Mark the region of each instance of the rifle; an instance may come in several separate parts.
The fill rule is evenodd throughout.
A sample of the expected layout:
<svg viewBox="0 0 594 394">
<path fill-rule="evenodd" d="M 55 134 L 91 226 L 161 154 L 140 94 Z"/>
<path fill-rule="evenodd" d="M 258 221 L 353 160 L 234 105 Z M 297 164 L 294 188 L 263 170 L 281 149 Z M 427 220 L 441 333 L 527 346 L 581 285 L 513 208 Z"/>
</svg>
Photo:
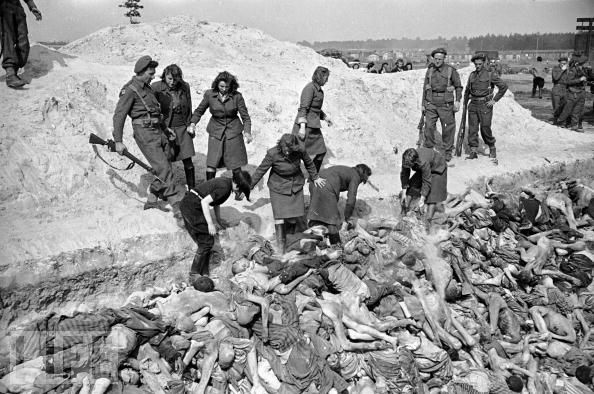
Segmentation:
<svg viewBox="0 0 594 394">
<path fill-rule="evenodd" d="M 465 101 L 463 105 L 462 119 L 460 124 L 456 142 L 455 151 L 455 156 L 460 157 L 462 153 L 462 150 L 464 141 L 466 124 L 467 110 L 467 102 Z"/>
<path fill-rule="evenodd" d="M 151 167 L 125 149 L 125 150 L 121 153 L 133 162 L 125 169 L 131 169 L 135 163 L 137 164 L 147 171 L 152 174 L 158 178 L 155 170 Z M 92 132 L 89 137 L 89 143 L 95 145 L 100 145 L 107 146 L 111 152 L 115 152 L 115 142 L 112 140 L 104 140 Z"/>
<path fill-rule="evenodd" d="M 424 136 L 425 116 L 425 110 L 423 109 L 421 113 L 421 115 L 417 128 L 419 130 L 419 134 L 417 143 L 417 147 L 422 146 L 424 143 Z"/>
</svg>

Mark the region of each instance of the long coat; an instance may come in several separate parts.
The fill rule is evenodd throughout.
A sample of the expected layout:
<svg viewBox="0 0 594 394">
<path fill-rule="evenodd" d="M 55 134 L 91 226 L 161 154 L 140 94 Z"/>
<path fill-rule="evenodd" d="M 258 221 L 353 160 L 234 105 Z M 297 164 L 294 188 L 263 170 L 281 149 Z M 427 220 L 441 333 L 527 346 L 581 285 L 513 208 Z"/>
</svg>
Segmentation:
<svg viewBox="0 0 594 394">
<path fill-rule="evenodd" d="M 342 223 L 341 217 L 338 208 L 338 202 L 342 191 L 348 191 L 347 200 L 344 213 L 344 221 L 348 220 L 351 216 L 354 210 L 358 189 L 361 179 L 355 167 L 338 165 L 323 169 L 319 175 L 326 180 L 326 184 L 322 187 L 310 187 L 311 200 L 307 218 L 310 221 L 316 221 L 337 226 Z"/>
<path fill-rule="evenodd" d="M 183 82 L 183 86 L 179 89 L 179 102 L 178 106 L 179 116 L 173 124 L 174 112 L 174 101 L 172 95 L 175 94 L 163 80 L 152 83 L 151 87 L 155 93 L 156 97 L 160 104 L 162 113 L 164 117 L 164 123 L 166 127 L 170 127 L 176 133 L 176 141 L 172 144 L 171 161 L 177 161 L 189 158 L 195 155 L 193 140 L 187 131 L 187 126 L 189 126 L 192 113 L 192 104 L 190 87 L 188 83 Z M 183 124 L 179 122 L 183 119 Z"/>
<path fill-rule="evenodd" d="M 191 118 L 191 123 L 197 124 L 206 111 L 210 108 L 211 118 L 206 129 L 209 134 L 207 161 L 207 166 L 213 168 L 221 167 L 223 163 L 228 169 L 235 169 L 247 164 L 247 153 L 241 132 L 251 134 L 251 120 L 243 96 L 238 92 L 230 93 L 223 102 L 216 91 L 209 89 L 205 93 L 201 102 L 195 110 Z"/>
<path fill-rule="evenodd" d="M 307 153 L 295 153 L 289 157 L 282 155 L 278 147 L 276 146 L 268 150 L 264 159 L 252 176 L 252 186 L 256 185 L 270 168 L 271 170 L 267 185 L 270 190 L 280 194 L 289 195 L 293 194 L 302 190 L 305 183 L 305 178 L 300 166 L 302 160 L 309 174 L 312 179 L 317 179 L 318 175 L 312 160 Z"/>
<path fill-rule="evenodd" d="M 307 153 L 312 157 L 317 155 L 326 153 L 326 148 L 323 136 L 321 132 L 321 120 L 326 119 L 326 115 L 322 109 L 324 98 L 324 93 L 320 86 L 316 83 L 310 82 L 303 89 L 300 99 L 300 103 L 294 125 L 293 130 L 293 134 L 298 134 L 301 123 L 306 123 L 306 133 L 305 148 Z"/>
</svg>

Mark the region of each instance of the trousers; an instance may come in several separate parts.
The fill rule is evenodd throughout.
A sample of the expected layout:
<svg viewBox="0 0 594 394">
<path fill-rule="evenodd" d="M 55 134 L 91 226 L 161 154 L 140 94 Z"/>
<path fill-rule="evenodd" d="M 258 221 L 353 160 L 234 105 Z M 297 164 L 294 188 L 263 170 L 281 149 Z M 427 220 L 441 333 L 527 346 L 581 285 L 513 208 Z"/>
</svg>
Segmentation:
<svg viewBox="0 0 594 394">
<path fill-rule="evenodd" d="M 468 143 L 471 148 L 478 148 L 479 143 L 478 134 L 480 128 L 481 137 L 487 146 L 491 147 L 495 147 L 496 140 L 493 136 L 491 128 L 493 108 L 486 105 L 486 101 L 471 100 L 468 106 L 468 124 L 469 128 L 468 133 Z"/>
<path fill-rule="evenodd" d="M 155 170 L 156 176 L 160 179 L 155 178 L 150 185 L 150 192 L 173 203 L 180 201 L 184 194 L 184 187 L 174 183 L 174 177 L 172 165 L 169 159 L 170 148 L 168 138 L 159 128 L 151 127 L 146 127 L 137 124 L 133 124 L 134 138 L 139 148 L 150 165 Z"/>
<path fill-rule="evenodd" d="M 0 32 L 2 52 L 2 66 L 4 69 L 11 68 L 23 68 L 27 62 L 30 48 L 28 37 L 28 31 L 25 11 L 19 2 L 0 1 Z"/>
<path fill-rule="evenodd" d="M 558 123 L 562 125 L 569 119 L 570 119 L 571 126 L 577 126 L 582 115 L 584 109 L 586 96 L 585 91 L 575 92 L 567 91 L 566 96 L 566 103 L 558 119 Z"/>
<path fill-rule="evenodd" d="M 424 135 L 425 139 L 424 146 L 428 148 L 434 148 L 435 144 L 436 123 L 438 119 L 440 120 L 442 132 L 443 152 L 447 160 L 451 159 L 454 148 L 455 130 L 455 118 L 453 104 L 451 103 L 445 103 L 440 105 L 436 105 L 428 101 L 425 106 L 425 130 Z"/>
</svg>

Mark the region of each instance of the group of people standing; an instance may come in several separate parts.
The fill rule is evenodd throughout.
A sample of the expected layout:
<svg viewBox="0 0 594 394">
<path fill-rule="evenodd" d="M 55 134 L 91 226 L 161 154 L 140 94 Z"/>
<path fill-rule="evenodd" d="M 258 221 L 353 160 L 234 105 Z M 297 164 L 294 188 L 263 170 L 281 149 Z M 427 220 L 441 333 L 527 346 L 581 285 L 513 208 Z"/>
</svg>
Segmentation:
<svg viewBox="0 0 594 394">
<path fill-rule="evenodd" d="M 583 132 L 582 121 L 586 96 L 586 87 L 588 80 L 588 71 L 584 66 L 588 59 L 587 57 L 581 54 L 573 53 L 570 60 L 566 57 L 559 57 L 557 66 L 553 67 L 551 72 L 553 87 L 551 92 L 553 111 L 552 123 L 561 127 L 565 127 L 577 132 Z M 591 74 L 589 78 L 594 78 Z"/>
<path fill-rule="evenodd" d="M 127 115 L 132 118 L 133 136 L 141 151 L 157 174 L 150 187 L 145 209 L 159 208 L 159 199 L 168 201 L 181 218 L 189 234 L 199 247 L 191 267 L 190 275 L 209 276 L 209 263 L 216 233 L 223 224 L 220 214 L 220 207 L 234 192 L 236 200 L 249 199 L 251 191 L 266 173 L 270 172 L 268 182 L 278 247 L 284 252 L 287 234 L 303 231 L 309 226 L 321 224 L 328 228 L 330 243 L 340 243 L 339 228 L 348 223 L 354 210 L 358 186 L 369 178 L 372 170 L 363 163 L 354 167 L 336 166 L 320 169 L 327 151 L 321 128 L 321 121 L 332 127 L 332 122 L 322 109 L 324 98 L 323 88 L 331 74 L 326 67 L 317 67 L 310 82 L 303 89 L 292 132 L 283 134 L 275 146 L 268 150 L 262 162 L 252 175 L 241 168 L 248 163 L 245 144 L 252 141 L 251 120 L 244 98 L 238 90 L 239 86 L 236 77 L 226 71 L 219 73 L 197 107 L 193 111 L 189 84 L 183 80 L 182 70 L 175 64 L 166 66 L 159 81 L 151 84 L 159 64 L 147 55 L 137 61 L 134 70 L 136 75 L 122 88 L 113 118 L 113 133 L 116 151 L 121 154 L 126 150 L 123 140 L 123 128 Z M 196 185 L 192 158 L 195 154 L 193 143 L 197 124 L 208 109 L 212 115 L 206 128 L 209 135 L 206 162 L 206 181 Z M 174 182 L 172 163 L 176 161 L 182 161 L 186 177 L 187 190 Z M 311 203 L 306 217 L 303 188 L 306 182 L 301 166 L 302 162 L 309 173 Z M 343 219 L 337 207 L 341 191 L 348 191 L 347 204 Z M 232 171 L 232 178 L 215 177 L 217 169 L 225 167 Z M 212 218 L 210 206 L 215 214 Z"/>
</svg>

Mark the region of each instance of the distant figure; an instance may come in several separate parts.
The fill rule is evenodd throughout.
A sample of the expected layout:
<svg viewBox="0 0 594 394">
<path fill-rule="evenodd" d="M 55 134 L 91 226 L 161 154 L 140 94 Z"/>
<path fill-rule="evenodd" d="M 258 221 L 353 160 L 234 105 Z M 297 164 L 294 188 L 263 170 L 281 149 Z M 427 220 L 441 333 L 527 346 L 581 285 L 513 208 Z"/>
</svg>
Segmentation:
<svg viewBox="0 0 594 394">
<path fill-rule="evenodd" d="M 557 125 L 557 120 L 562 111 L 566 101 L 566 96 L 568 76 L 568 57 L 560 57 L 558 60 L 558 66 L 553 67 L 551 75 L 552 75 L 552 79 L 553 87 L 551 91 L 551 95 L 553 111 L 552 123 Z"/>
<path fill-rule="evenodd" d="M 384 63 L 381 65 L 380 74 L 383 73 L 390 73 L 389 67 L 388 63 Z"/>
<path fill-rule="evenodd" d="M 327 83 L 330 72 L 326 67 L 318 66 L 312 76 L 312 81 L 307 84 L 303 89 L 301 94 L 300 103 L 292 132 L 299 136 L 300 140 L 304 141 L 305 149 L 306 153 L 311 157 L 318 173 L 320 169 L 327 150 L 321 130 L 321 121 L 325 120 L 329 128 L 332 126 L 332 122 L 322 109 L 324 98 L 324 94 L 322 87 Z"/>
<path fill-rule="evenodd" d="M 220 72 L 212 83 L 211 88 L 205 92 L 202 101 L 194 111 L 191 118 L 190 131 L 194 135 L 196 125 L 207 110 L 210 109 L 211 117 L 206 129 L 209 135 L 206 165 L 206 180 L 214 179 L 218 168 L 225 166 L 235 174 L 241 171 L 241 167 L 247 164 L 247 154 L 244 139 L 249 144 L 253 139 L 251 132 L 251 120 L 242 94 L 238 91 L 239 85 L 235 76 L 226 71 Z"/>
<path fill-rule="evenodd" d="M 28 37 L 28 31 L 25 12 L 19 0 L 0 0 L 0 26 L 1 50 L 3 58 L 2 65 L 6 72 L 6 85 L 11 88 L 20 88 L 28 84 L 18 76 L 18 70 L 26 65 L 28 58 L 30 47 Z M 37 21 L 42 21 L 42 15 L 33 0 L 24 0 L 30 11 L 35 17 Z"/>
<path fill-rule="evenodd" d="M 448 64 L 444 63 L 447 52 L 444 48 L 439 48 L 432 51 L 433 62 L 428 68 L 424 79 L 423 96 L 423 109 L 425 112 L 425 119 L 424 146 L 433 150 L 436 144 L 435 137 L 437 120 L 439 119 L 441 126 L 443 146 L 443 151 L 445 158 L 448 162 L 452 159 L 452 155 L 454 148 L 455 124 L 455 114 L 460 108 L 460 104 L 463 90 L 459 74 L 455 68 Z"/>
<path fill-rule="evenodd" d="M 489 149 L 489 157 L 495 160 L 496 156 L 495 138 L 492 133 L 491 127 L 493 112 L 493 107 L 504 95 L 508 88 L 506 84 L 502 81 L 497 73 L 486 69 L 485 64 L 486 58 L 484 54 L 480 53 L 474 55 L 471 60 L 475 66 L 475 70 L 469 76 L 464 95 L 464 103 L 468 103 L 468 122 L 469 126 L 468 135 L 468 141 L 471 151 L 467 159 L 477 159 L 479 140 L 478 138 L 479 126 L 482 138 Z M 498 87 L 497 95 L 493 96 L 493 85 Z"/>
<path fill-rule="evenodd" d="M 392 70 L 392 72 L 400 72 L 405 71 L 403 58 L 402 60 L 400 57 L 396 62 L 394 67 Z"/>
<path fill-rule="evenodd" d="M 373 62 L 369 62 L 366 67 L 368 73 L 378 73 L 378 72 L 375 68 L 375 63 Z"/>
<path fill-rule="evenodd" d="M 493 72 L 497 74 L 497 76 L 501 77 L 502 71 L 502 66 L 499 59 L 498 58 L 496 59 L 489 59 L 489 68 L 488 66 L 489 71 Z"/>
<path fill-rule="evenodd" d="M 539 95 L 539 99 L 542 99 L 542 90 L 544 87 L 545 79 L 544 81 L 545 74 L 546 76 L 545 66 L 542 61 L 542 57 L 538 55 L 536 64 L 534 64 L 530 70 L 530 72 L 533 76 L 533 80 L 532 95 L 533 99 L 535 97 L 536 89 L 538 88 Z"/>
<path fill-rule="evenodd" d="M 411 62 L 407 62 L 405 66 L 405 69 L 406 71 L 413 70 L 413 64 Z"/>
<path fill-rule="evenodd" d="M 195 170 L 193 165 L 192 158 L 195 154 L 193 139 L 195 135 L 193 131 L 190 127 L 190 121 L 192 113 L 192 108 L 191 93 L 189 84 L 183 80 L 183 74 L 181 69 L 177 65 L 173 64 L 166 67 L 162 73 L 161 80 L 156 82 L 151 85 L 161 106 L 161 110 L 163 114 L 166 127 L 171 128 L 177 137 L 172 144 L 173 149 L 171 161 L 177 161 L 181 160 L 183 162 L 188 190 L 194 188 L 195 184 Z"/>
<path fill-rule="evenodd" d="M 172 166 L 169 159 L 170 147 L 170 140 L 174 138 L 163 122 L 160 105 L 150 84 L 155 75 L 158 63 L 149 56 L 142 56 L 136 63 L 134 68 L 135 76 L 120 90 L 119 99 L 113 117 L 113 134 L 116 151 L 121 155 L 127 149 L 123 142 L 123 130 L 127 115 L 132 119 L 133 135 L 140 150 L 156 173 L 156 177 L 150 185 L 149 194 L 143 209 L 158 208 L 158 198 L 166 200 L 173 206 L 183 198 L 184 190 L 183 186 L 175 184 Z"/>
</svg>

